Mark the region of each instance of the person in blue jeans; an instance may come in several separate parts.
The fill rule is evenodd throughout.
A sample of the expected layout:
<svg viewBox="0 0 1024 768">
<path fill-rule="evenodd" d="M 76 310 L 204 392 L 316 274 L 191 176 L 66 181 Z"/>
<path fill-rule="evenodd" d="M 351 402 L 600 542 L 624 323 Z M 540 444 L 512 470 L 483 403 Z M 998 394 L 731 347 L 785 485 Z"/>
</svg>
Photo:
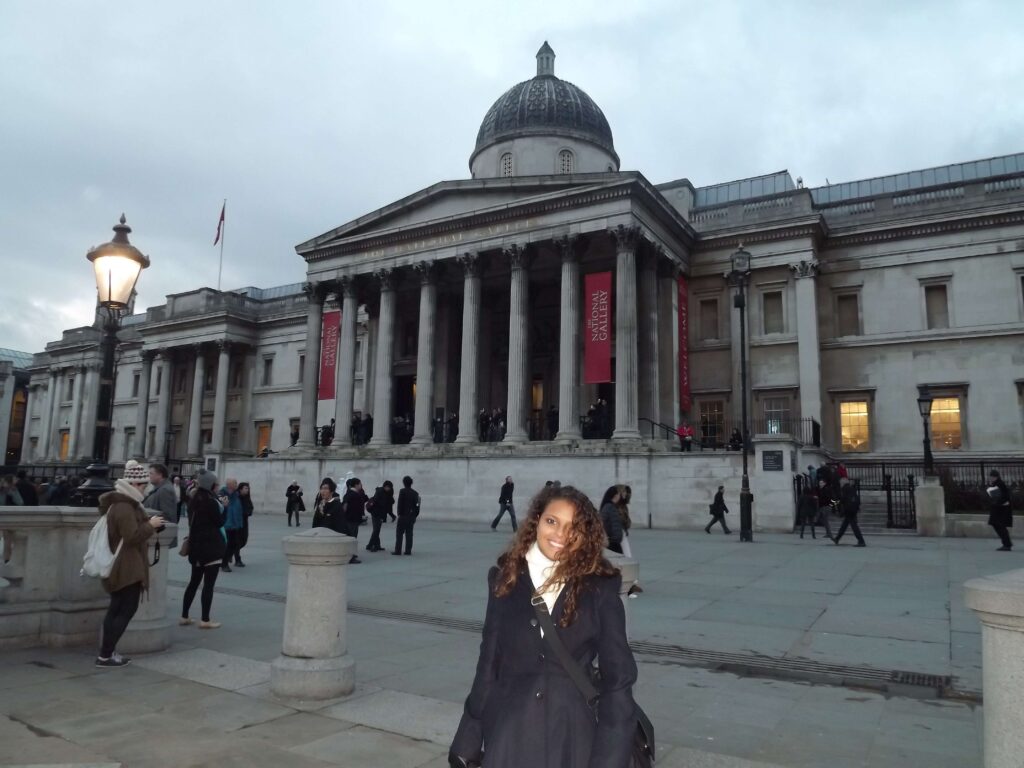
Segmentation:
<svg viewBox="0 0 1024 768">
<path fill-rule="evenodd" d="M 505 512 L 508 511 L 511 521 L 513 532 L 517 532 L 517 523 L 513 501 L 514 484 L 511 476 L 506 476 L 504 484 L 502 485 L 499 497 L 499 511 L 491 525 L 491 529 L 495 530 Z"/>
<path fill-rule="evenodd" d="M 243 504 L 238 489 L 238 481 L 234 478 L 227 478 L 224 487 L 220 489 L 219 499 L 225 510 L 225 528 L 227 543 L 221 567 L 224 572 L 231 572 L 231 561 L 233 557 L 235 567 L 246 567 L 239 556 L 242 544 L 242 536 L 245 523 Z"/>
</svg>

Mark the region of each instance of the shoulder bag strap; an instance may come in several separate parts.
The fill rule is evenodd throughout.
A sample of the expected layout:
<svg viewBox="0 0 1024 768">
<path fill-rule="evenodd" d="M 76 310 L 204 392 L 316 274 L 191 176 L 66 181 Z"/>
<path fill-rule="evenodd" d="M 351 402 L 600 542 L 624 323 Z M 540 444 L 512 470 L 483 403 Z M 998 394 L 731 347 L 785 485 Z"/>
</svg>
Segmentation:
<svg viewBox="0 0 1024 768">
<path fill-rule="evenodd" d="M 591 682 L 581 666 L 571 655 L 559 638 L 557 630 L 543 598 L 539 595 L 532 598 L 531 602 L 540 625 L 543 630 L 543 640 L 554 654 L 590 706 L 595 706 L 600 694 Z"/>
</svg>

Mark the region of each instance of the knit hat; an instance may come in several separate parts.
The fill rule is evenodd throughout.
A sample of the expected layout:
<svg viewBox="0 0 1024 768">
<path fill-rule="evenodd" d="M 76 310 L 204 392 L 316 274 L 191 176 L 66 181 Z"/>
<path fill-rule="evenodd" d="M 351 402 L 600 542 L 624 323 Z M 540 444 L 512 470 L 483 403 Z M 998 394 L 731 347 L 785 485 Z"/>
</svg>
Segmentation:
<svg viewBox="0 0 1024 768">
<path fill-rule="evenodd" d="M 196 475 L 196 484 L 202 489 L 211 492 L 213 492 L 218 483 L 217 475 L 211 471 L 201 468 Z"/>
<path fill-rule="evenodd" d="M 129 483 L 149 483 L 149 472 L 145 465 L 141 464 L 135 460 L 128 460 L 125 465 L 123 479 Z"/>
</svg>

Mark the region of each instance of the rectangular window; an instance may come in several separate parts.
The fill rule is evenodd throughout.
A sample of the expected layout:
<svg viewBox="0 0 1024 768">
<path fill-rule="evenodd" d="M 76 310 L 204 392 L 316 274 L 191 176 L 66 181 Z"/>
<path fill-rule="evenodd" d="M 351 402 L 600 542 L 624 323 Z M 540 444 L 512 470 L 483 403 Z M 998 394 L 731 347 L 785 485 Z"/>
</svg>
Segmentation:
<svg viewBox="0 0 1024 768">
<path fill-rule="evenodd" d="M 237 450 L 238 446 L 238 442 L 239 430 L 237 426 L 232 426 L 228 428 L 228 444 L 227 446 L 229 450 Z"/>
<path fill-rule="evenodd" d="M 182 368 L 175 371 L 175 383 L 174 390 L 176 394 L 182 394 L 186 392 L 187 384 L 186 370 Z"/>
<path fill-rule="evenodd" d="M 146 455 L 151 456 L 156 455 L 157 451 L 156 440 L 156 426 L 149 426 L 148 429 L 147 440 Z"/>
<path fill-rule="evenodd" d="M 779 334 L 784 332 L 783 296 L 781 291 L 775 291 L 762 294 L 763 334 Z"/>
<path fill-rule="evenodd" d="M 948 304 L 947 285 L 925 285 L 925 302 L 927 325 L 928 329 L 950 328 Z"/>
<path fill-rule="evenodd" d="M 956 450 L 962 447 L 961 401 L 959 397 L 934 398 L 931 408 L 931 437 L 933 450 Z"/>
<path fill-rule="evenodd" d="M 850 401 L 840 403 L 840 416 L 841 450 L 845 452 L 863 452 L 869 450 L 870 425 L 868 405 L 868 401 Z"/>
<path fill-rule="evenodd" d="M 38 447 L 38 438 L 34 437 L 30 438 L 29 449 L 29 454 L 28 459 L 33 460 L 37 457 Z"/>
<path fill-rule="evenodd" d="M 764 399 L 763 410 L 765 423 L 764 431 L 768 434 L 791 433 L 792 427 L 790 420 L 790 403 L 788 397 L 769 397 Z"/>
<path fill-rule="evenodd" d="M 357 341 L 355 348 L 355 363 L 357 372 L 362 372 L 364 367 L 363 358 L 363 341 Z"/>
<path fill-rule="evenodd" d="M 59 457 L 61 461 L 65 461 L 68 459 L 70 434 L 68 430 L 60 430 L 60 438 Z"/>
<path fill-rule="evenodd" d="M 128 428 L 124 430 L 124 440 L 122 460 L 127 461 L 131 456 L 132 448 L 135 438 L 135 430 L 132 428 Z"/>
<path fill-rule="evenodd" d="M 836 298 L 837 332 L 838 337 L 855 336 L 860 334 L 859 301 L 859 295 L 855 294 L 840 294 Z"/>
<path fill-rule="evenodd" d="M 416 356 L 418 343 L 418 323 L 413 321 L 407 321 L 402 326 L 403 330 L 401 342 L 402 356 L 406 358 Z"/>
<path fill-rule="evenodd" d="M 261 386 L 271 386 L 273 382 L 273 357 L 268 357 L 263 359 L 263 364 L 261 382 Z"/>
<path fill-rule="evenodd" d="M 231 388 L 236 390 L 242 388 L 242 384 L 244 369 L 243 361 L 238 359 L 233 359 L 230 364 L 231 376 Z"/>
<path fill-rule="evenodd" d="M 305 354 L 299 354 L 298 359 L 298 383 L 302 385 L 304 378 Z"/>
<path fill-rule="evenodd" d="M 271 445 L 272 422 L 256 422 L 256 435 L 257 439 L 256 454 L 260 455 L 269 450 Z M 297 420 L 293 420 L 296 425 Z"/>
<path fill-rule="evenodd" d="M 724 400 L 708 400 L 699 402 L 700 437 L 702 444 L 715 445 L 723 443 L 726 437 L 724 433 Z"/>
<path fill-rule="evenodd" d="M 157 369 L 156 374 L 155 394 L 158 398 L 161 393 L 162 383 L 162 375 L 164 368 L 162 366 Z"/>
<path fill-rule="evenodd" d="M 210 444 L 212 440 L 212 429 L 208 428 L 202 430 L 201 437 L 201 441 L 204 447 Z"/>
<path fill-rule="evenodd" d="M 68 376 L 66 384 L 66 391 L 65 400 L 72 400 L 73 396 L 75 377 L 73 376 Z"/>
<path fill-rule="evenodd" d="M 699 340 L 704 341 L 717 340 L 719 337 L 719 323 L 718 300 L 714 298 L 710 299 L 702 299 L 699 303 Z"/>
<path fill-rule="evenodd" d="M 134 371 L 132 380 L 131 397 L 136 398 L 139 396 L 140 382 L 140 373 Z"/>
<path fill-rule="evenodd" d="M 215 370 L 211 367 L 206 367 L 204 375 L 204 391 L 209 392 L 214 391 L 215 385 Z"/>
</svg>

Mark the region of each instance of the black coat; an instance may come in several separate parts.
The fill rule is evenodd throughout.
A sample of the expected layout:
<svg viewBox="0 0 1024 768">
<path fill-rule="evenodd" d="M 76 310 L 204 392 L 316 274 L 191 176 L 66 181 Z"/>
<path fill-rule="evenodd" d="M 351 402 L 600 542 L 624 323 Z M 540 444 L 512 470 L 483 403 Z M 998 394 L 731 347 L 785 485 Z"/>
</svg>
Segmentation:
<svg viewBox="0 0 1024 768">
<path fill-rule="evenodd" d="M 368 505 L 370 513 L 374 518 L 385 520 L 393 511 L 395 500 L 393 493 L 386 492 L 383 487 L 378 487 Z"/>
<path fill-rule="evenodd" d="M 621 516 L 617 507 L 612 502 L 608 502 L 600 508 L 600 514 L 605 532 L 608 539 L 609 544 L 613 550 L 621 553 L 621 544 L 624 534 L 624 530 Z"/>
<path fill-rule="evenodd" d="M 711 506 L 711 513 L 714 515 L 719 515 L 727 513 L 728 511 L 727 505 L 725 504 L 723 491 L 718 491 L 716 493 Z"/>
<path fill-rule="evenodd" d="M 286 512 L 305 511 L 301 488 L 297 485 L 290 485 L 286 491 Z"/>
<path fill-rule="evenodd" d="M 506 482 L 501 487 L 499 498 L 499 503 L 510 503 L 513 501 L 514 483 Z"/>
<path fill-rule="evenodd" d="M 348 536 L 349 530 L 342 512 L 342 502 L 336 493 L 331 499 L 325 503 L 322 497 L 318 493 L 314 508 L 312 527 L 325 527 Z"/>
<path fill-rule="evenodd" d="M 365 493 L 361 490 L 349 489 L 345 494 L 342 500 L 342 504 L 345 518 L 349 524 L 358 527 L 365 512 L 365 507 L 368 499 Z"/>
<path fill-rule="evenodd" d="M 1012 527 L 1013 523 L 1013 519 L 1010 494 L 1003 480 L 999 478 L 994 485 L 986 490 L 998 489 L 998 493 L 994 495 L 989 493 L 990 505 L 990 513 L 988 524 L 1008 527 Z"/>
<path fill-rule="evenodd" d="M 801 493 L 798 503 L 798 522 L 805 522 L 811 524 L 815 523 L 818 518 L 819 512 L 818 500 L 815 494 Z"/>
<path fill-rule="evenodd" d="M 860 503 L 858 494 L 855 486 L 851 483 L 847 483 L 841 486 L 840 497 L 842 512 L 844 517 L 854 517 L 859 511 Z"/>
<path fill-rule="evenodd" d="M 420 510 L 420 497 L 417 491 L 410 488 L 402 488 L 399 492 L 397 504 L 397 516 L 408 521 L 413 521 L 418 517 Z"/>
<path fill-rule="evenodd" d="M 209 491 L 198 488 L 188 503 L 189 535 L 189 552 L 188 559 L 191 565 L 202 566 L 221 561 L 225 552 L 226 542 L 221 530 L 224 523 L 224 514 L 221 505 Z"/>
<path fill-rule="evenodd" d="M 28 506 L 39 506 L 39 500 L 35 485 L 25 479 L 20 479 L 15 484 L 17 489 L 23 500 L 23 505 Z"/>
<path fill-rule="evenodd" d="M 583 664 L 599 659 L 601 675 L 598 723 L 582 695 L 543 642 L 530 601 L 534 588 L 525 565 L 513 591 L 497 599 L 492 592 L 498 569 L 492 568 L 488 577 L 488 604 L 476 676 L 450 751 L 466 759 L 478 759 L 484 750 L 483 767 L 491 768 L 627 768 L 636 721 L 632 688 L 637 676 L 637 668 L 626 638 L 624 609 L 619 594 L 622 576 L 590 578 L 581 593 L 576 620 L 568 628 L 558 627 L 559 636 L 573 657 Z M 561 618 L 565 599 L 564 590 L 551 612 L 556 626 Z"/>
</svg>

